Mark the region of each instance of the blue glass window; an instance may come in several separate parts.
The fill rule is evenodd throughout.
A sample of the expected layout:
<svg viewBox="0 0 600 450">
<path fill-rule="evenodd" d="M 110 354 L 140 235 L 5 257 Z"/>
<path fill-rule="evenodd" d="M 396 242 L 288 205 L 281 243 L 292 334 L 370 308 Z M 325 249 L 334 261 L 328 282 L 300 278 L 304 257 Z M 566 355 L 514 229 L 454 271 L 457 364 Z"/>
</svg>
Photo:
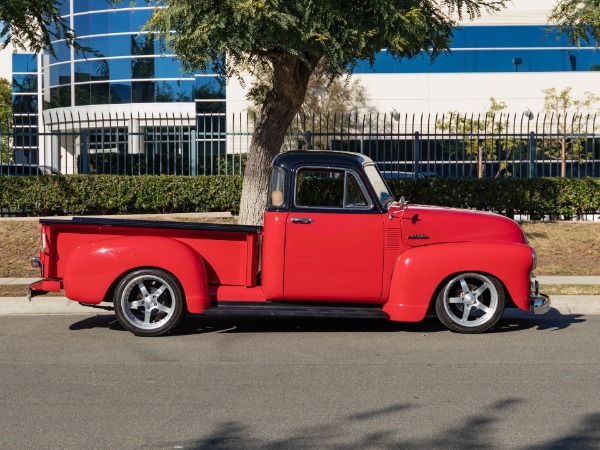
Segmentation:
<svg viewBox="0 0 600 450">
<path fill-rule="evenodd" d="M 153 34 L 144 34 L 139 36 L 135 35 L 131 35 L 131 55 L 134 56 L 152 55 L 159 54 L 155 52 L 155 39 Z"/>
<path fill-rule="evenodd" d="M 63 62 L 71 60 L 70 46 L 67 45 L 65 41 L 58 41 L 60 42 L 53 43 L 53 47 L 56 57 L 50 55 L 50 63 Z"/>
<path fill-rule="evenodd" d="M 37 72 L 38 65 L 37 64 L 37 56 L 32 54 L 20 53 L 14 54 L 12 56 L 13 73 L 26 72 Z"/>
<path fill-rule="evenodd" d="M 553 31 L 551 27 L 543 26 L 464 26 L 454 31 L 454 37 L 451 44 L 451 48 L 496 48 L 519 47 L 558 47 L 571 46 L 568 42 L 565 34 L 559 38 L 555 28 Z"/>
<path fill-rule="evenodd" d="M 196 101 L 195 106 L 196 104 L 196 113 L 226 113 L 226 103 L 223 101 L 218 102 L 214 101 Z"/>
<path fill-rule="evenodd" d="M 156 78 L 179 78 L 185 75 L 182 72 L 181 66 L 180 62 L 170 57 L 157 57 L 155 60 L 155 64 Z"/>
<path fill-rule="evenodd" d="M 128 10 L 124 11 L 115 11 L 109 15 L 109 33 L 115 33 L 128 32 L 132 31 L 131 26 L 131 19 L 132 13 Z"/>
<path fill-rule="evenodd" d="M 50 108 L 69 107 L 71 106 L 71 100 L 70 89 L 69 85 L 64 87 L 50 88 L 50 99 L 49 106 Z"/>
<path fill-rule="evenodd" d="M 14 75 L 12 81 L 12 93 L 37 93 L 38 85 L 38 77 L 34 73 L 29 75 Z"/>
<path fill-rule="evenodd" d="M 87 10 L 91 11 L 112 9 L 113 7 L 108 0 L 84 0 L 85 2 L 89 1 L 89 5 Z M 114 6 L 121 7 L 130 7 L 130 0 L 126 0 L 121 3 Z M 79 0 L 75 0 L 76 4 Z"/>
<path fill-rule="evenodd" d="M 37 95 L 13 95 L 12 100 L 13 112 L 21 114 L 32 113 L 36 113 L 38 106 L 38 99 Z"/>
<path fill-rule="evenodd" d="M 132 101 L 135 103 L 143 103 L 154 102 L 154 92 L 155 88 L 154 86 L 154 82 L 132 82 Z"/>
<path fill-rule="evenodd" d="M 106 12 L 104 13 L 90 14 L 90 34 L 94 35 L 95 34 L 104 34 L 108 33 L 109 29 L 109 16 L 112 12 Z"/>
<path fill-rule="evenodd" d="M 90 85 L 91 104 L 109 104 L 110 100 L 109 93 L 109 83 L 96 83 Z"/>
<path fill-rule="evenodd" d="M 70 14 L 70 0 L 62 0 L 62 2 L 58 3 L 58 9 L 60 13 L 62 16 Z M 77 0 L 74 2 L 77 3 Z"/>
<path fill-rule="evenodd" d="M 193 81 L 158 81 L 155 83 L 156 89 L 156 93 L 155 102 L 189 102 L 193 101 Z"/>
<path fill-rule="evenodd" d="M 79 37 L 86 36 L 90 34 L 90 15 L 87 14 L 83 15 L 79 15 L 74 17 L 74 30 Z M 74 2 L 77 3 L 79 2 Z"/>
<path fill-rule="evenodd" d="M 226 99 L 226 94 L 224 78 L 211 76 L 200 76 L 195 78 L 194 93 L 194 99 Z"/>
<path fill-rule="evenodd" d="M 154 78 L 154 58 L 136 58 L 131 60 L 131 70 L 132 78 L 135 79 Z"/>
<path fill-rule="evenodd" d="M 81 38 L 79 41 L 81 45 L 90 48 L 99 54 L 99 56 L 111 56 L 111 49 L 109 43 L 109 39 L 107 35 L 102 37 Z"/>
<path fill-rule="evenodd" d="M 131 56 L 132 39 L 136 39 L 134 35 L 118 35 L 114 36 L 110 36 L 110 56 Z"/>
<path fill-rule="evenodd" d="M 90 91 L 90 84 L 83 84 L 81 85 L 75 85 L 75 106 L 85 106 L 90 105 L 91 100 Z"/>
<path fill-rule="evenodd" d="M 387 52 L 380 52 L 377 56 L 372 69 L 367 62 L 360 62 L 354 73 L 449 73 L 472 72 L 541 72 L 564 71 L 583 71 L 598 70 L 600 63 L 600 55 L 591 49 L 569 50 L 550 49 L 546 50 L 499 50 L 455 50 L 450 54 L 439 55 L 432 65 L 428 55 L 419 56 L 412 60 L 404 59 L 398 62 Z"/>
<path fill-rule="evenodd" d="M 112 59 L 109 61 L 110 69 L 110 79 L 114 80 L 131 79 L 131 67 L 132 62 L 130 58 L 122 58 L 120 59 Z"/>
<path fill-rule="evenodd" d="M 61 64 L 49 67 L 50 77 L 50 86 L 54 86 L 59 85 L 68 84 L 71 82 L 70 63 Z"/>
<path fill-rule="evenodd" d="M 140 31 L 142 27 L 146 24 L 152 15 L 153 11 L 150 9 L 141 9 L 143 10 L 137 9 L 139 10 L 134 11 L 131 17 L 131 31 L 138 32 Z"/>
<path fill-rule="evenodd" d="M 131 83 L 110 83 L 110 103 L 112 104 L 131 103 L 132 99 L 132 90 Z"/>
<path fill-rule="evenodd" d="M 89 0 L 75 0 L 74 3 L 74 13 L 85 12 L 89 11 Z"/>
</svg>

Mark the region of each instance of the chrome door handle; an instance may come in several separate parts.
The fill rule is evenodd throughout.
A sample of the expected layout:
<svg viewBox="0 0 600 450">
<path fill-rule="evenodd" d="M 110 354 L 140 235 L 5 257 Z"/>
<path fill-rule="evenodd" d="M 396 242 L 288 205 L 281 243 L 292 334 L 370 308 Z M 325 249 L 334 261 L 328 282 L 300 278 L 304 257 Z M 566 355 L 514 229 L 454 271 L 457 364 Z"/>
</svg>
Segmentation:
<svg viewBox="0 0 600 450">
<path fill-rule="evenodd" d="M 309 224 L 313 222 L 313 220 L 309 218 L 292 218 L 291 221 L 292 223 L 305 224 Z"/>
</svg>

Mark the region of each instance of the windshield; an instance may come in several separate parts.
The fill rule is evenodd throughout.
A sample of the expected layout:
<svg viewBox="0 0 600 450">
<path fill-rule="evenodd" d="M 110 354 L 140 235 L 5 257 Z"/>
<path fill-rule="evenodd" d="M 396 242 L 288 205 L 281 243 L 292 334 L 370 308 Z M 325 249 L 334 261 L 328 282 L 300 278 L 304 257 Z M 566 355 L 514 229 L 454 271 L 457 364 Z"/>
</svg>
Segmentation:
<svg viewBox="0 0 600 450">
<path fill-rule="evenodd" d="M 386 206 L 395 200 L 391 194 L 387 185 L 374 164 L 370 164 L 365 166 L 364 165 L 364 170 L 374 190 L 382 205 Z"/>
</svg>

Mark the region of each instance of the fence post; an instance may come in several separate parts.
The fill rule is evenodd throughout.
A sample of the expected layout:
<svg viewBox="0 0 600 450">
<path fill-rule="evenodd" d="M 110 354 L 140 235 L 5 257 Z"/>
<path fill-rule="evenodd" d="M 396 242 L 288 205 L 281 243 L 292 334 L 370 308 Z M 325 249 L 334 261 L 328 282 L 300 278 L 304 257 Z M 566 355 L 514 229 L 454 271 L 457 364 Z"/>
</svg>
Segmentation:
<svg viewBox="0 0 600 450">
<path fill-rule="evenodd" d="M 82 174 L 89 174 L 90 170 L 89 145 L 89 134 L 86 130 L 80 133 L 80 157 L 79 172 Z"/>
<path fill-rule="evenodd" d="M 536 174 L 536 150 L 537 145 L 535 132 L 531 131 L 529 135 L 528 144 L 529 161 L 528 174 L 528 178 L 535 178 Z"/>
<path fill-rule="evenodd" d="M 419 131 L 414 133 L 413 152 L 413 160 L 414 158 L 413 164 L 414 178 L 417 178 L 419 173 L 421 172 L 420 164 L 421 160 L 421 146 L 420 135 Z"/>
<path fill-rule="evenodd" d="M 312 140 L 313 133 L 309 131 L 307 131 L 304 133 L 305 141 L 305 149 L 307 150 L 311 150 L 313 149 L 313 145 Z"/>
<path fill-rule="evenodd" d="M 190 150 L 191 156 L 190 167 L 190 171 L 189 176 L 198 176 L 198 165 L 197 142 L 197 133 L 196 129 L 191 129 L 190 134 Z"/>
</svg>

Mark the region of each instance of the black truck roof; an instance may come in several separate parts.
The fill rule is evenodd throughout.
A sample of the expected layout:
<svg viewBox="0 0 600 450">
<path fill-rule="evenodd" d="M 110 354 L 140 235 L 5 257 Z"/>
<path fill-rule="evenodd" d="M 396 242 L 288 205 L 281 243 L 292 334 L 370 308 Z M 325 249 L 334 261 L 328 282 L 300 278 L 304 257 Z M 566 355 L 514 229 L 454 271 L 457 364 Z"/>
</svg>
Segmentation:
<svg viewBox="0 0 600 450">
<path fill-rule="evenodd" d="M 363 154 L 351 152 L 339 151 L 307 150 L 302 151 L 287 151 L 276 156 L 273 161 L 273 166 L 281 167 L 287 170 L 292 170 L 299 165 L 308 165 L 312 164 L 323 165 L 345 165 L 361 169 L 365 164 L 374 163 L 371 159 Z"/>
</svg>

